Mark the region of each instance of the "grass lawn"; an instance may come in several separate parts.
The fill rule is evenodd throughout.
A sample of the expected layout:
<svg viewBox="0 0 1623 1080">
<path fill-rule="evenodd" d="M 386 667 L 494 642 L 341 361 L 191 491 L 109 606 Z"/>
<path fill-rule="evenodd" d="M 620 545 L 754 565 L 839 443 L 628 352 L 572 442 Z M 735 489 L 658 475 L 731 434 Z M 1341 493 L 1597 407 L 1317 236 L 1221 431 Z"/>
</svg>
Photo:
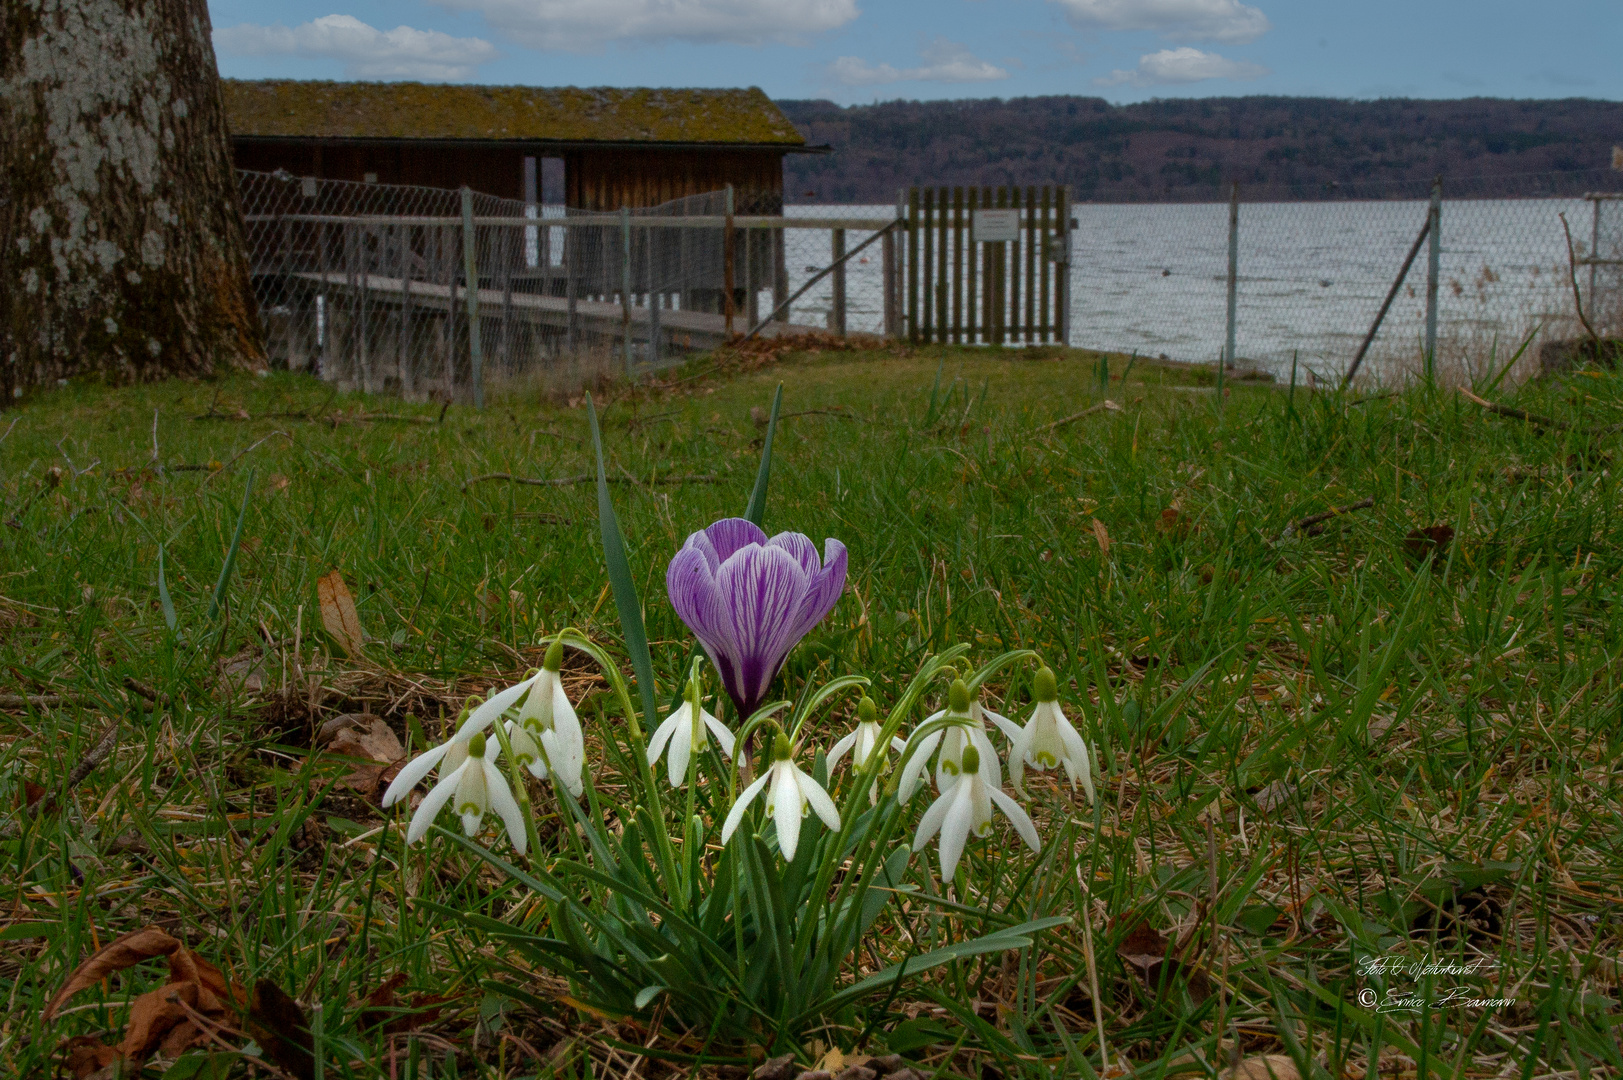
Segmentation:
<svg viewBox="0 0 1623 1080">
<path fill-rule="evenodd" d="M 692 638 L 665 601 L 664 568 L 689 533 L 745 509 L 775 386 L 784 387 L 764 525 L 844 541 L 851 567 L 843 599 L 791 657 L 782 686 L 862 673 L 884 709 L 929 655 L 963 641 L 972 668 L 1008 649 L 1033 648 L 1059 676 L 1061 703 L 1096 752 L 1097 804 L 1046 771 L 1027 784 L 1044 851 L 1032 856 L 1001 818 L 947 890 L 931 847 L 913 858 L 855 956 L 852 979 L 993 925 L 1066 915 L 1029 948 L 968 956 L 849 1006 L 788 1040 L 808 1068 L 830 1051 L 904 1055 L 923 1076 L 1212 1075 L 1257 1054 L 1303 1076 L 1619 1076 L 1623 855 L 1620 536 L 1615 472 L 1623 377 L 1594 370 L 1490 396 L 1536 417 L 1490 413 L 1454 391 L 1417 388 L 1375 399 L 1233 383 L 1220 404 L 1208 373 L 1113 360 L 1108 388 L 1091 354 L 931 351 L 829 352 L 719 368 L 703 359 L 634 394 L 611 386 L 598 398 L 609 477 L 664 696 L 676 691 Z M 445 736 L 468 696 L 513 682 L 541 661 L 541 637 L 572 625 L 624 656 L 599 529 L 586 408 L 507 391 L 482 412 L 336 394 L 305 377 L 278 374 L 112 390 L 69 384 L 0 415 L 0 994 L 0 1075 L 49 1077 L 125 1036 L 133 999 L 166 979 L 156 959 L 93 980 L 46 1023 L 41 1012 L 78 963 L 119 935 L 154 924 L 251 996 L 254 1016 L 233 1024 L 266 1041 L 278 989 L 319 1029 L 323 1076 L 744 1076 L 765 1051 L 683 1030 L 657 995 L 631 1016 L 591 1007 L 591 988 L 535 969 L 436 905 L 534 925 L 529 893 L 441 835 L 405 849 L 404 814 L 377 805 L 383 759 Z M 573 659 L 564 670 L 592 747 L 626 736 L 601 678 Z M 324 622 L 317 581 L 336 570 L 352 595 L 363 641 L 351 656 Z M 227 1030 L 188 1054 L 170 1077 L 241 1075 L 243 1037 Z M 533 783 L 545 864 L 575 835 L 546 783 Z M 994 677 L 987 702 L 1021 722 L 1031 710 L 1030 666 Z M 825 749 L 853 723 L 854 696 L 818 718 L 811 741 Z"/>
</svg>

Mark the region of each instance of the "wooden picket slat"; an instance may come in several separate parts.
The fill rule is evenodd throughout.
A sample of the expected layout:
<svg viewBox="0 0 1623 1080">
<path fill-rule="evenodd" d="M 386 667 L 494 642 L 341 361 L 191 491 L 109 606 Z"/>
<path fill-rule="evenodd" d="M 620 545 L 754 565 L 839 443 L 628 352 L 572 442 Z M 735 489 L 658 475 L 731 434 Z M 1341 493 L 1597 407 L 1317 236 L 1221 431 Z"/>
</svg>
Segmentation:
<svg viewBox="0 0 1623 1080">
<path fill-rule="evenodd" d="M 915 188 L 910 191 L 908 198 L 907 261 L 907 312 L 909 341 L 916 344 L 920 341 L 920 283 L 918 273 L 919 259 L 920 205 L 920 192 Z"/>
<path fill-rule="evenodd" d="M 907 314 L 909 339 L 916 343 L 1018 345 L 1065 340 L 1069 318 L 1069 286 L 1063 265 L 1052 261 L 1068 240 L 1070 207 L 1067 188 L 1033 185 L 1022 187 L 914 187 L 907 195 Z M 1016 238 L 1005 241 L 977 240 L 972 222 L 978 209 L 1016 210 Z"/>
<path fill-rule="evenodd" d="M 953 216 L 952 291 L 951 341 L 955 344 L 963 343 L 963 261 L 965 240 L 964 229 L 964 192 L 962 187 L 955 187 L 952 194 Z"/>
</svg>

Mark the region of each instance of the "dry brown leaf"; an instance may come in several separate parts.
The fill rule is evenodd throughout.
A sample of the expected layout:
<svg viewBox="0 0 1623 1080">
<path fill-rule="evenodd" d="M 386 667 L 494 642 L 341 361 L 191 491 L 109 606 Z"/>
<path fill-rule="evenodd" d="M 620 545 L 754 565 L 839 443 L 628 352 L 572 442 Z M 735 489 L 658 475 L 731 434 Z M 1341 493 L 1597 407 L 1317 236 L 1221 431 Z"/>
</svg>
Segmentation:
<svg viewBox="0 0 1623 1080">
<path fill-rule="evenodd" d="M 272 473 L 268 478 L 268 489 L 274 492 L 281 492 L 286 490 L 290 484 L 289 478 L 279 473 Z"/>
<path fill-rule="evenodd" d="M 328 633 L 352 659 L 361 656 L 363 638 L 357 612 L 352 595 L 340 571 L 335 569 L 317 580 L 317 590 L 323 624 Z"/>
<path fill-rule="evenodd" d="M 115 1048 L 105 1045 L 92 1036 L 82 1035 L 69 1038 L 61 1048 L 65 1055 L 65 1064 L 76 1080 L 89 1080 L 101 1076 L 111 1076 L 113 1068 L 120 1059 L 120 1054 Z"/>
<path fill-rule="evenodd" d="M 221 971 L 200 958 L 160 928 L 151 926 L 116 939 L 80 965 L 48 1004 L 42 1018 L 48 1022 L 71 996 L 112 974 L 158 956 L 166 956 L 170 967 L 167 983 L 136 998 L 131 1002 L 125 1037 L 116 1047 L 81 1038 L 67 1041 L 68 1063 L 76 1077 L 88 1078 L 122 1061 L 138 1066 L 155 1052 L 174 1058 L 207 1037 L 192 1017 L 200 1015 L 211 1020 L 224 1020 L 227 1002 L 236 996 Z"/>
<path fill-rule="evenodd" d="M 1265 813 L 1269 813 L 1289 802 L 1296 789 L 1282 780 L 1275 780 L 1256 793 L 1254 797 L 1259 810 Z"/>
<path fill-rule="evenodd" d="M 255 984 L 246 1022 L 249 1033 L 258 1041 L 265 1055 L 277 1066 L 301 1080 L 312 1080 L 314 1073 L 313 1043 L 308 1021 L 300 1005 L 270 980 L 262 979 Z"/>
<path fill-rule="evenodd" d="M 79 965 L 52 997 L 42 1013 L 41 1022 L 50 1022 L 63 1005 L 78 992 L 138 963 L 159 956 L 168 956 L 183 947 L 181 942 L 156 926 L 149 926 L 125 935 L 107 944 Z"/>
<path fill-rule="evenodd" d="M 1108 558 L 1111 544 L 1111 539 L 1105 525 L 1095 517 L 1092 521 L 1092 528 L 1100 549 L 1102 556 Z"/>
<path fill-rule="evenodd" d="M 1268 1054 L 1248 1057 L 1240 1061 L 1237 1066 L 1222 1071 L 1219 1075 L 1220 1080 L 1301 1080 L 1300 1074 L 1294 1061 L 1286 1055 Z"/>
<path fill-rule="evenodd" d="M 364 759 L 372 764 L 358 765 L 343 781 L 359 793 L 372 794 L 384 780 L 392 780 L 405 758 L 405 750 L 398 738 L 383 718 L 366 715 L 351 714 L 335 719 L 349 722 L 334 729 L 335 720 L 323 725 L 323 734 L 333 728 L 327 748 L 328 753 Z"/>
</svg>

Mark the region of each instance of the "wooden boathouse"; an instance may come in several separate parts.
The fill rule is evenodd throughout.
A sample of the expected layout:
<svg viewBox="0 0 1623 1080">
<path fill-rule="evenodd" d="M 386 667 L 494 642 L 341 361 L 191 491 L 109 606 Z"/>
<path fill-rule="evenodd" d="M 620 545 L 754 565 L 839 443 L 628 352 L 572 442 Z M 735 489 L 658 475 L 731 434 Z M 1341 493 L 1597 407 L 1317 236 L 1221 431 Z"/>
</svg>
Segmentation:
<svg viewBox="0 0 1623 1080">
<path fill-rule="evenodd" d="M 588 212 L 643 208 L 733 185 L 740 214 L 775 215 L 783 213 L 783 158 L 790 153 L 817 153 L 761 89 L 562 88 L 277 80 L 224 80 L 224 96 L 237 168 L 315 178 L 454 189 L 465 185 L 484 193 L 533 203 L 545 200 Z M 561 193 L 537 190 L 549 158 L 562 163 Z"/>
</svg>

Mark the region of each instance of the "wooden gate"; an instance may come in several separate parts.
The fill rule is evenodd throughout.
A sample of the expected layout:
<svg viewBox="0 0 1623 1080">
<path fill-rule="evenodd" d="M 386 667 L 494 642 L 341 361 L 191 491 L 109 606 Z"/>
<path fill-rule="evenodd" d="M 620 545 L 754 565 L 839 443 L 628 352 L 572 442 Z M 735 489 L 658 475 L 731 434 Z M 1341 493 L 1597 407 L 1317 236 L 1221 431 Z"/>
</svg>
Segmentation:
<svg viewBox="0 0 1623 1080">
<path fill-rule="evenodd" d="M 914 188 L 906 193 L 908 337 L 912 342 L 998 345 L 1069 341 L 1070 198 L 1067 187 Z"/>
</svg>

